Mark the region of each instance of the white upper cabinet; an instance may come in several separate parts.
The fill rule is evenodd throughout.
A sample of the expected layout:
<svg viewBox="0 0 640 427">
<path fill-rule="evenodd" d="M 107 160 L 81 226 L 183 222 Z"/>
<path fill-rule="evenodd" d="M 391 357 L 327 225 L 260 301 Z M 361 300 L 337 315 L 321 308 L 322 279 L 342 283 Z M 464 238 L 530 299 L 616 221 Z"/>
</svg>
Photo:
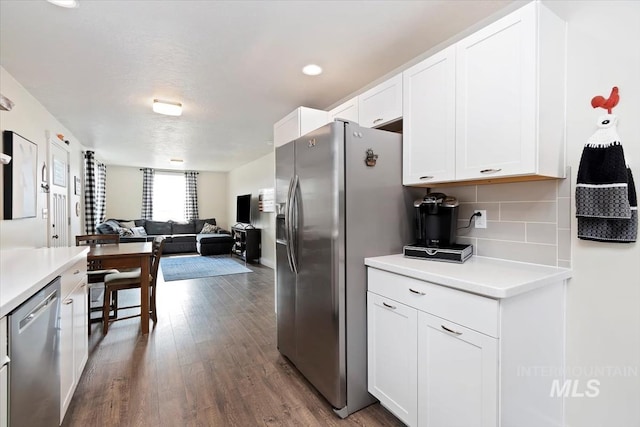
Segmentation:
<svg viewBox="0 0 640 427">
<path fill-rule="evenodd" d="M 358 96 L 359 124 L 364 127 L 379 127 L 402 117 L 402 74 L 399 74 Z"/>
<path fill-rule="evenodd" d="M 328 112 L 328 121 L 331 122 L 337 119 L 342 119 L 359 123 L 359 118 L 358 97 L 355 97 L 333 109 Z"/>
<path fill-rule="evenodd" d="M 565 23 L 538 2 L 529 4 L 461 41 L 456 46 L 457 63 L 456 84 L 457 123 L 456 130 L 456 179 L 466 179 L 520 175 L 537 175 L 564 177 L 565 43 Z"/>
<path fill-rule="evenodd" d="M 274 125 L 274 148 L 283 145 L 327 123 L 327 111 L 320 110 L 304 107 L 299 107 Z"/>
<path fill-rule="evenodd" d="M 565 23 L 539 2 L 532 2 L 456 43 L 452 46 L 404 72 L 405 96 L 403 184 L 427 186 L 431 183 L 513 177 L 532 179 L 539 177 L 563 178 L 565 173 L 564 142 L 565 103 Z M 455 149 L 455 165 L 451 164 L 451 149 Z M 454 103 L 455 114 L 450 115 L 451 98 Z M 452 75 L 456 82 L 451 84 Z"/>
<path fill-rule="evenodd" d="M 404 185 L 442 181 L 450 181 L 455 179 L 455 47 L 451 46 L 403 72 L 403 181 Z"/>
</svg>

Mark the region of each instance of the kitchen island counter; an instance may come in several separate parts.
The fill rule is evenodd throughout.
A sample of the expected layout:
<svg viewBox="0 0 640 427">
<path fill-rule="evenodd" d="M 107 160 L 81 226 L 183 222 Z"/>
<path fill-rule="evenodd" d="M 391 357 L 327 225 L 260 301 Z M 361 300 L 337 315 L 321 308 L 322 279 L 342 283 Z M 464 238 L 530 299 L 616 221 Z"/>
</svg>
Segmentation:
<svg viewBox="0 0 640 427">
<path fill-rule="evenodd" d="M 59 248 L 23 248 L 0 251 L 0 317 L 5 316 L 70 267 L 75 263 L 86 257 L 89 247 L 61 247 Z"/>
</svg>

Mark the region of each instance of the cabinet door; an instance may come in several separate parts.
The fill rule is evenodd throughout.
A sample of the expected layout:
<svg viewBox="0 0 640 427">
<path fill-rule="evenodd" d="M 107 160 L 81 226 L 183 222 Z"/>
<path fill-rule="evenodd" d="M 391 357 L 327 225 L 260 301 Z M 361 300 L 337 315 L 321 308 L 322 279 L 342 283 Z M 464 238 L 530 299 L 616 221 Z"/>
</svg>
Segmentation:
<svg viewBox="0 0 640 427">
<path fill-rule="evenodd" d="M 536 150 L 536 113 L 537 109 L 535 1 L 475 33 L 456 44 L 456 179 L 480 179 L 501 176 L 531 174 L 536 172 L 537 161 Z"/>
<path fill-rule="evenodd" d="M 279 121 L 274 126 L 273 134 L 274 142 L 274 148 L 285 144 L 299 137 L 300 135 L 300 127 L 299 110 L 297 109 Z"/>
<path fill-rule="evenodd" d="M 2 366 L 0 369 L 0 427 L 8 427 L 8 370 L 7 366 Z"/>
<path fill-rule="evenodd" d="M 368 322 L 367 328 L 368 350 L 368 389 L 370 393 L 380 400 L 383 405 L 409 426 L 415 426 L 417 422 L 417 310 L 373 293 L 368 292 L 367 308 Z"/>
<path fill-rule="evenodd" d="M 358 98 L 354 97 L 348 101 L 329 111 L 328 114 L 328 121 L 331 122 L 338 118 L 358 123 L 359 119 Z"/>
<path fill-rule="evenodd" d="M 359 110 L 359 124 L 364 127 L 378 127 L 393 121 L 402 117 L 402 74 L 398 74 L 390 79 L 358 96 Z"/>
<path fill-rule="evenodd" d="M 453 45 L 403 72 L 403 184 L 408 185 L 455 180 L 455 49 Z"/>
<path fill-rule="evenodd" d="M 62 300 L 60 310 L 60 382 L 61 392 L 60 396 L 61 400 L 60 417 L 60 424 L 62 422 L 64 415 L 73 395 L 75 378 L 74 357 L 74 330 L 73 326 L 74 316 L 74 302 L 73 295 L 71 294 Z"/>
<path fill-rule="evenodd" d="M 320 110 L 304 107 L 299 107 L 300 121 L 300 134 L 296 137 L 302 136 L 320 127 L 324 126 L 327 122 L 327 111 Z"/>
<path fill-rule="evenodd" d="M 85 277 L 73 291 L 73 331 L 74 337 L 73 341 L 74 353 L 74 377 L 75 387 L 79 381 L 88 357 L 88 324 L 87 326 L 88 315 L 87 279 Z"/>
<path fill-rule="evenodd" d="M 62 300 L 60 312 L 60 371 L 61 401 L 60 422 L 62 422 L 86 363 L 88 355 L 87 312 L 88 308 L 86 275 L 85 275 L 67 297 Z"/>
<path fill-rule="evenodd" d="M 498 340 L 423 312 L 418 312 L 418 387 L 419 427 L 497 427 L 498 364 L 497 353 Z"/>
</svg>

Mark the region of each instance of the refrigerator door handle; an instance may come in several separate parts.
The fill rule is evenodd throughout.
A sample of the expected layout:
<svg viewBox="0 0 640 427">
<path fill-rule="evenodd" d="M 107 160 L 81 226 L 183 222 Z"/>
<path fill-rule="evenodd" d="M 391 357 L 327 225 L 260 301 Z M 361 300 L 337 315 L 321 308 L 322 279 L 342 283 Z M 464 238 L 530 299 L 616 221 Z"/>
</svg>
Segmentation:
<svg viewBox="0 0 640 427">
<path fill-rule="evenodd" d="M 295 224 L 290 219 L 290 236 L 289 245 L 290 249 L 293 272 L 298 275 L 297 242 L 297 231 L 299 224 L 299 208 L 297 198 L 298 189 L 299 185 L 299 179 L 298 175 L 295 175 L 293 185 L 291 197 L 290 210 L 291 214 L 295 213 Z"/>
<path fill-rule="evenodd" d="M 292 243 L 291 234 L 291 212 L 292 200 L 291 200 L 294 181 L 293 177 L 290 179 L 287 197 L 285 205 L 285 230 L 284 228 L 286 243 L 286 250 L 290 271 L 294 272 L 294 267 L 293 267 L 291 247 Z"/>
</svg>

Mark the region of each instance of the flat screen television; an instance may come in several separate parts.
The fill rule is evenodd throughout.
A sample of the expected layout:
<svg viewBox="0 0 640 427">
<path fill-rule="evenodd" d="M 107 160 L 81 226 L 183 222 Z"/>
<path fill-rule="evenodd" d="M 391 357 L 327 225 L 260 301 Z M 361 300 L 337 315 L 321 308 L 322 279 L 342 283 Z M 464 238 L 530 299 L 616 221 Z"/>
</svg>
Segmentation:
<svg viewBox="0 0 640 427">
<path fill-rule="evenodd" d="M 236 222 L 240 223 L 251 224 L 251 194 L 244 195 L 237 195 Z"/>
</svg>

